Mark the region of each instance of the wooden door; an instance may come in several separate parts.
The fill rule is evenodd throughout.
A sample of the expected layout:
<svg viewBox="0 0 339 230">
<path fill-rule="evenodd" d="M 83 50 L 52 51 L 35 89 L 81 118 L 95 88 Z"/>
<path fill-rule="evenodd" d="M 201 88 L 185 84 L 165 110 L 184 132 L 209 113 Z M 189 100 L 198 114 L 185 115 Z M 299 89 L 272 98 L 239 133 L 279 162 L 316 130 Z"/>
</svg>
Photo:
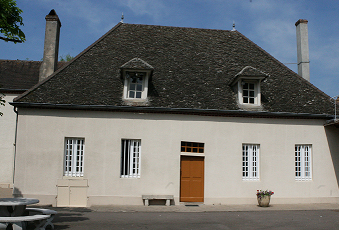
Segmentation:
<svg viewBox="0 0 339 230">
<path fill-rule="evenodd" d="M 204 202 L 204 157 L 185 156 L 181 156 L 181 170 L 180 193 L 180 202 Z"/>
</svg>

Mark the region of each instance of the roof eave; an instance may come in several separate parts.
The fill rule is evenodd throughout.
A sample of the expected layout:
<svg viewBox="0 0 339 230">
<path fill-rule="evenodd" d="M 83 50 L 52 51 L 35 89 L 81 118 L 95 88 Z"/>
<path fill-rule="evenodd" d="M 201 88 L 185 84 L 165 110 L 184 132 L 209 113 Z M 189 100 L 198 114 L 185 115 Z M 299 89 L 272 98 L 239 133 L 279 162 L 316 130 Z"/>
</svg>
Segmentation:
<svg viewBox="0 0 339 230">
<path fill-rule="evenodd" d="M 279 112 L 255 111 L 233 110 L 204 109 L 186 108 L 165 108 L 161 107 L 125 106 L 103 105 L 87 105 L 65 104 L 59 104 L 37 103 L 15 102 L 8 103 L 15 107 L 31 108 L 52 109 L 60 109 L 83 110 L 113 111 L 134 112 L 150 112 L 154 113 L 158 112 L 165 113 L 163 112 L 172 113 L 181 113 L 199 115 L 231 116 L 252 117 L 258 117 L 265 118 L 269 117 L 292 118 L 319 119 L 331 120 L 335 116 L 327 114 L 317 114 L 301 113 Z"/>
</svg>

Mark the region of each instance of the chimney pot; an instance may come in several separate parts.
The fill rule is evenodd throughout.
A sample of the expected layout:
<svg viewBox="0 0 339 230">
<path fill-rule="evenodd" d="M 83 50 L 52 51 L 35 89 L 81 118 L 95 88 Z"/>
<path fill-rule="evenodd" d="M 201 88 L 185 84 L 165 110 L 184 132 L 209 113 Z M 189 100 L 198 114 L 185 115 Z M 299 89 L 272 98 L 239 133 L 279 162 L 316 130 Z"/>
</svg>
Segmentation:
<svg viewBox="0 0 339 230">
<path fill-rule="evenodd" d="M 307 24 L 308 22 L 308 20 L 304 19 L 299 19 L 295 24 L 295 26 L 297 26 L 301 23 L 303 23 Z"/>
</svg>

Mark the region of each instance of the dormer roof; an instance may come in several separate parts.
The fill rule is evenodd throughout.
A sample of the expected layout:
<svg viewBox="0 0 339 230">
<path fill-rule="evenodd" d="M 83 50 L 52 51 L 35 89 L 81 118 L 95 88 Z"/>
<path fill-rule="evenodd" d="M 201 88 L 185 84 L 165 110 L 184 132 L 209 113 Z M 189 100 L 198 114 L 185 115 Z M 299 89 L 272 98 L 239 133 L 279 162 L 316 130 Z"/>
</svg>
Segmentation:
<svg viewBox="0 0 339 230">
<path fill-rule="evenodd" d="M 139 58 L 134 58 L 132 59 L 121 66 L 121 69 L 127 69 L 144 70 L 153 70 L 154 68 L 149 64 L 143 60 Z"/>
<path fill-rule="evenodd" d="M 246 66 L 238 73 L 235 76 L 231 82 L 231 86 L 235 85 L 238 80 L 242 78 L 244 79 L 248 79 L 259 80 L 261 81 L 269 77 L 269 75 L 251 66 Z"/>
</svg>

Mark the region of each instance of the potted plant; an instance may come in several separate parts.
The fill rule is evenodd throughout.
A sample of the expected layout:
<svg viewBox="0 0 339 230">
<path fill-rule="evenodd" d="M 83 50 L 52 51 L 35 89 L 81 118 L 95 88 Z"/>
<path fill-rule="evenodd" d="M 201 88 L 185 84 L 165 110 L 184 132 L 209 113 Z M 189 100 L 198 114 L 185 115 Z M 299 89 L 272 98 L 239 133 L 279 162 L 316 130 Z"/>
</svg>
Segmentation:
<svg viewBox="0 0 339 230">
<path fill-rule="evenodd" d="M 269 205 L 270 199 L 272 194 L 273 196 L 274 192 L 270 190 L 257 190 L 257 193 L 256 193 L 259 206 L 262 207 L 268 207 Z"/>
</svg>

